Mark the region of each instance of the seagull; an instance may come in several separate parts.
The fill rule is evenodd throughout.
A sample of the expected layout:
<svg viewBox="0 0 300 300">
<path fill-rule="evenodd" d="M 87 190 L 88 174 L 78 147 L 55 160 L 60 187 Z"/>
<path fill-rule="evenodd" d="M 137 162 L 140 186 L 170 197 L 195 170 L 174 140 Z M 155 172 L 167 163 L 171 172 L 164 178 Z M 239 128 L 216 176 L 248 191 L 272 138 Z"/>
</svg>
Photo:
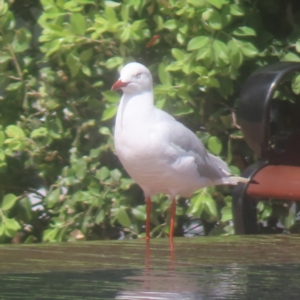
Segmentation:
<svg viewBox="0 0 300 300">
<path fill-rule="evenodd" d="M 170 211 L 171 215 L 169 236 L 172 250 L 176 207 L 176 198 L 180 196 L 188 198 L 199 189 L 210 186 L 219 185 L 235 185 L 239 182 L 247 183 L 249 179 L 231 175 L 228 165 L 218 157 L 207 152 L 203 144 L 194 133 L 166 112 L 156 108 L 154 104 L 153 83 L 150 71 L 143 64 L 132 62 L 125 65 L 121 70 L 119 79 L 112 85 L 112 90 L 122 90 L 123 94 L 118 107 L 115 124 L 114 139 L 116 153 L 124 168 L 136 183 L 140 186 L 144 193 L 146 204 L 146 240 L 150 240 L 151 196 L 158 194 L 166 194 L 172 199 Z"/>
</svg>

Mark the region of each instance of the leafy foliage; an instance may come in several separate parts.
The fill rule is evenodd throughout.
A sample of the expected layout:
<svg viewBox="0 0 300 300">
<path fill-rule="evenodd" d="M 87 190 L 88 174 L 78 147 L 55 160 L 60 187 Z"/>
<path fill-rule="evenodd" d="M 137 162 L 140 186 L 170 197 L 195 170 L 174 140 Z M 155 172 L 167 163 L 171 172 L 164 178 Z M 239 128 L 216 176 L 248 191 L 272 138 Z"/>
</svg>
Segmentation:
<svg viewBox="0 0 300 300">
<path fill-rule="evenodd" d="M 16 3 L 0 0 L 0 79 L 1 83 L 0 120 L 0 176 L 2 199 L 0 214 L 0 242 L 59 241 L 106 238 L 135 237 L 144 235 L 145 207 L 141 191 L 126 174 L 115 156 L 112 135 L 113 121 L 120 95 L 109 90 L 117 75 L 117 70 L 125 63 L 133 60 L 142 62 L 150 68 L 154 77 L 156 105 L 168 111 L 197 133 L 209 150 L 227 161 L 235 174 L 253 161 L 252 154 L 245 143 L 235 120 L 235 108 L 240 87 L 248 75 L 260 66 L 280 60 L 299 61 L 300 46 L 298 12 L 295 8 L 293 21 L 286 24 L 284 32 L 274 30 L 268 21 L 270 8 L 253 1 L 214 0 L 161 1 L 139 0 L 127 0 L 120 2 L 95 0 L 33 0 Z M 193 196 L 190 203 L 180 201 L 177 211 L 178 222 L 176 234 L 183 235 L 183 224 L 191 218 L 202 217 L 205 222 L 218 222 L 222 232 L 232 233 L 230 188 L 225 187 L 204 189 Z M 162 195 L 153 198 L 152 236 L 167 236 L 169 228 L 167 220 L 169 203 Z M 274 8 L 270 13 L 281 14 L 282 9 L 276 6 L 276 1 L 266 1 Z M 294 89 L 299 94 L 299 75 L 294 81 Z M 293 225 L 293 221 L 286 221 L 286 229 Z M 259 208 L 260 213 L 266 210 L 264 206 Z"/>
</svg>

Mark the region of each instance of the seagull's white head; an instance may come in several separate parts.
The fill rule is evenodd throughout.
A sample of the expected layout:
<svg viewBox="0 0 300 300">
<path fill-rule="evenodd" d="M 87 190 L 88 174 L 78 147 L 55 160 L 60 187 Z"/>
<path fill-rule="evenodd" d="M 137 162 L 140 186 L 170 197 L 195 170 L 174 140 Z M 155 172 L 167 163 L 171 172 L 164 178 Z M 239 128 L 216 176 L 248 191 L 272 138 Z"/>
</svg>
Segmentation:
<svg viewBox="0 0 300 300">
<path fill-rule="evenodd" d="M 147 91 L 152 91 L 152 77 L 150 72 L 145 66 L 141 64 L 136 62 L 132 62 L 125 65 L 120 72 L 120 76 L 119 80 L 114 83 L 111 90 L 116 90 L 121 89 L 125 95 L 126 94 L 135 95 L 143 93 Z"/>
</svg>

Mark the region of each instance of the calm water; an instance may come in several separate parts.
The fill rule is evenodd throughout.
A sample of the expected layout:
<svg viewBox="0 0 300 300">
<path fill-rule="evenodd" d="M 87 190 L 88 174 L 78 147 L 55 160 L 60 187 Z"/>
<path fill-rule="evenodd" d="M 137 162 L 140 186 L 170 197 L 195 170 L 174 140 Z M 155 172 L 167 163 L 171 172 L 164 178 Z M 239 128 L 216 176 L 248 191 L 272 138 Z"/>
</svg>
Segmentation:
<svg viewBox="0 0 300 300">
<path fill-rule="evenodd" d="M 154 241 L 150 249 L 146 249 L 142 241 L 122 243 L 113 242 L 103 243 L 65 244 L 42 246 L 16 246 L 0 247 L 0 299 L 126 299 L 130 300 L 141 299 L 165 300 L 170 299 L 285 299 L 300 299 L 300 264 L 299 253 L 300 237 L 265 237 L 261 237 L 219 239 L 183 239 L 175 243 L 175 256 L 171 255 L 166 241 Z"/>
<path fill-rule="evenodd" d="M 40 274 L 13 274 L 0 276 L 0 299 L 129 299 L 154 299 L 158 300 L 171 299 L 183 299 L 187 300 L 198 299 L 300 299 L 300 265 L 272 266 L 242 266 L 230 265 L 219 267 L 205 267 L 192 269 L 185 272 L 178 272 L 174 270 L 124 270 L 99 270 L 84 272 L 64 272 Z"/>
</svg>

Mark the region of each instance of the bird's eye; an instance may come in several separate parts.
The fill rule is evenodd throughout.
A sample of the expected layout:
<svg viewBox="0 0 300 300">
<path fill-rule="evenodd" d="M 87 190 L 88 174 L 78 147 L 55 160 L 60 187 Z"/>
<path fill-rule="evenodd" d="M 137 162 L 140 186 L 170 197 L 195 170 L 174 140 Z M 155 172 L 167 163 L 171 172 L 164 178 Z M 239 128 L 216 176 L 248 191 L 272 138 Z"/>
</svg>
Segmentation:
<svg viewBox="0 0 300 300">
<path fill-rule="evenodd" d="M 136 79 L 137 77 L 138 79 L 142 77 L 140 76 L 143 74 L 139 73 L 136 75 Z"/>
</svg>

